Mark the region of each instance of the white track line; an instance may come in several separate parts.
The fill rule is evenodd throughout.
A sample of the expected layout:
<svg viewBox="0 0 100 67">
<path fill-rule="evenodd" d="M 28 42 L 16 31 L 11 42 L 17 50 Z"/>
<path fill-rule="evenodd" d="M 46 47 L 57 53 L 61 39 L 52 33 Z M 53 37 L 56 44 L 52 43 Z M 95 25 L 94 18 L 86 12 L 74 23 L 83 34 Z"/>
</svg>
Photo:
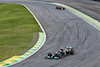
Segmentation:
<svg viewBox="0 0 100 67">
<path fill-rule="evenodd" d="M 4 67 L 8 67 L 18 63 L 28 58 L 37 52 L 44 44 L 46 40 L 46 33 L 42 26 L 37 18 L 33 13 L 26 5 L 22 4 L 20 5 L 22 5 L 29 10 L 29 11 L 33 16 L 38 23 L 40 27 L 44 34 L 44 39 L 40 47 L 27 57 L 25 57 L 25 58 L 20 60 L 20 61 L 13 63 L 11 65 L 5 66 L 1 66 Z"/>
<path fill-rule="evenodd" d="M 100 29 L 96 26 L 94 25 L 90 22 L 76 14 L 71 10 L 67 8 L 66 7 L 64 8 L 68 9 L 68 11 L 80 18 L 84 21 L 91 25 L 92 26 L 99 31 L 100 31 Z M 60 4 L 62 6 L 68 6 L 63 4 L 57 3 L 55 4 L 54 2 L 54 5 L 59 5 Z M 67 7 L 69 7 L 76 10 L 77 9 L 73 8 L 69 6 Z M 77 11 L 82 12 L 78 10 L 77 10 Z M 53 4 L 52 2 L 51 4 Z M 85 13 L 84 15 L 86 15 Z M 88 15 L 87 14 L 87 16 L 88 16 Z M 90 17 L 90 16 L 89 15 L 89 17 Z M 92 17 L 92 19 L 93 19 L 93 18 Z M 95 19 L 94 18 L 94 20 L 95 20 Z M 96 19 L 96 21 L 97 21 L 97 20 Z"/>
</svg>

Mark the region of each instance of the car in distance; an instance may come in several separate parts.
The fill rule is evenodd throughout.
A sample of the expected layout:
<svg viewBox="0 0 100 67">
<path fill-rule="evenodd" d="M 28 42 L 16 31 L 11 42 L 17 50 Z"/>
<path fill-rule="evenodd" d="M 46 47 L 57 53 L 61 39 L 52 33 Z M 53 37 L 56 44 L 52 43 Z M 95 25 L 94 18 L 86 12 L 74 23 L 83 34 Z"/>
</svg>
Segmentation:
<svg viewBox="0 0 100 67">
<path fill-rule="evenodd" d="M 56 9 L 63 10 L 65 10 L 65 8 L 61 6 L 56 6 Z"/>
</svg>

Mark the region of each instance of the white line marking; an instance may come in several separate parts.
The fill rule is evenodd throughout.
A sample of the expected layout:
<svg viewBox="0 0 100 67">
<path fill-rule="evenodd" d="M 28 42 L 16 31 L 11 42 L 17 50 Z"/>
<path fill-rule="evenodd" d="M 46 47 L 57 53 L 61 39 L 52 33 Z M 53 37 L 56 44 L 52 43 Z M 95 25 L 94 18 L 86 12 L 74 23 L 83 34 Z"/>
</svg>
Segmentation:
<svg viewBox="0 0 100 67">
<path fill-rule="evenodd" d="M 8 67 L 18 63 L 28 58 L 37 52 L 44 44 L 46 40 L 46 32 L 44 30 L 38 19 L 37 18 L 32 12 L 32 11 L 25 5 L 24 4 L 20 4 L 22 5 L 28 9 L 38 23 L 42 31 L 43 31 L 43 34 L 44 34 L 44 39 L 41 45 L 37 50 L 34 51 L 33 53 L 23 59 L 21 59 L 20 61 L 11 64 L 11 65 L 5 66 L 5 67 Z M 3 67 L 4 67 L 4 66 Z"/>
</svg>

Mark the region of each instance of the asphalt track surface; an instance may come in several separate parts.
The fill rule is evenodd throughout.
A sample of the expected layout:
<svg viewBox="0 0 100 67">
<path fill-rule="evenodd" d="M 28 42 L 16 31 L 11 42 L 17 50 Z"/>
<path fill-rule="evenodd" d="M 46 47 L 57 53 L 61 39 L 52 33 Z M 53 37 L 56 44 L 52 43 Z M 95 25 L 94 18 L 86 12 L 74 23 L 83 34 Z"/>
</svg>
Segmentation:
<svg viewBox="0 0 100 67">
<path fill-rule="evenodd" d="M 99 31 L 80 18 L 70 12 L 66 9 L 67 10 L 58 10 L 54 8 L 57 6 L 45 3 L 37 2 L 20 2 L 27 5 L 32 11 L 36 16 L 43 26 L 47 34 L 47 38 L 46 42 L 42 48 L 36 53 L 32 56 L 24 61 L 13 66 L 11 67 L 100 67 L 100 31 Z M 75 48 L 76 54 L 74 55 L 68 56 L 63 58 L 59 60 L 56 60 L 44 59 L 45 55 L 46 56 L 48 52 L 52 52 L 52 53 L 56 51 L 62 47 L 67 46 L 65 45 L 71 46 Z M 17 2 L 13 1 L 16 3 L 20 3 L 18 0 Z M 5 2 L 7 2 L 6 0 Z"/>
</svg>

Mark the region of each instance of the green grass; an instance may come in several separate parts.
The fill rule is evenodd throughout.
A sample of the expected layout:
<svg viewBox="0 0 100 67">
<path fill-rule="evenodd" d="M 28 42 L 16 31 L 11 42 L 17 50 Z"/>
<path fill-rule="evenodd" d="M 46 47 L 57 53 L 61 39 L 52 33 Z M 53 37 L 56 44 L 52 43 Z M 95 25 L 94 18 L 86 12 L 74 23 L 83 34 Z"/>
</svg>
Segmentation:
<svg viewBox="0 0 100 67">
<path fill-rule="evenodd" d="M 37 37 L 36 37 L 38 33 L 40 31 L 39 26 L 28 10 L 23 6 L 18 4 L 6 3 L 0 3 L 0 61 L 4 60 L 14 55 L 16 55 L 20 52 L 28 47 L 29 47 L 29 45 L 33 38 L 35 41 L 39 38 Z M 34 35 L 32 34 L 37 33 L 36 35 Z M 31 47 L 33 45 L 32 43 Z"/>
</svg>

